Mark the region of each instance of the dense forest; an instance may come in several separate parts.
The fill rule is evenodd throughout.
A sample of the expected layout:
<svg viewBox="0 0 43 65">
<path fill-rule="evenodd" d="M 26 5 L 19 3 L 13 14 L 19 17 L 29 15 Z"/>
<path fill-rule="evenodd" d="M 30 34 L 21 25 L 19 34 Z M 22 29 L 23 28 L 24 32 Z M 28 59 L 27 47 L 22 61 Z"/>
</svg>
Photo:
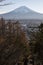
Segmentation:
<svg viewBox="0 0 43 65">
<path fill-rule="evenodd" d="M 26 32 L 25 34 L 24 28 L 23 30 L 21 23 L 20 25 L 19 21 L 13 22 L 10 20 L 9 19 L 7 23 L 2 17 L 0 20 L 0 65 L 17 65 L 15 64 L 20 65 L 30 65 L 28 64 L 37 65 L 43 65 L 43 25 L 41 22 L 40 26 L 36 27 L 39 29 L 36 31 L 34 31 L 34 27 L 31 31 L 30 34 L 30 39 L 27 39 Z M 29 36 L 29 32 L 27 30 L 27 32 Z"/>
</svg>

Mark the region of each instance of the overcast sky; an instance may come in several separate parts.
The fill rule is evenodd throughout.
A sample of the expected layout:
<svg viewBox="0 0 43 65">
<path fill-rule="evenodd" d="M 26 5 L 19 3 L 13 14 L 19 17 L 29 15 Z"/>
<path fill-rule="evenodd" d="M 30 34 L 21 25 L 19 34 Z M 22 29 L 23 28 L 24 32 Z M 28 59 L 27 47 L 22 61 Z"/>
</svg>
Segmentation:
<svg viewBox="0 0 43 65">
<path fill-rule="evenodd" d="M 14 4 L 4 6 L 0 6 L 0 14 L 6 13 L 11 11 L 21 6 L 26 6 L 31 9 L 37 12 L 42 13 L 43 13 L 43 0 L 5 0 L 1 2 L 0 1 L 0 5 L 11 3 L 12 3 Z"/>
</svg>

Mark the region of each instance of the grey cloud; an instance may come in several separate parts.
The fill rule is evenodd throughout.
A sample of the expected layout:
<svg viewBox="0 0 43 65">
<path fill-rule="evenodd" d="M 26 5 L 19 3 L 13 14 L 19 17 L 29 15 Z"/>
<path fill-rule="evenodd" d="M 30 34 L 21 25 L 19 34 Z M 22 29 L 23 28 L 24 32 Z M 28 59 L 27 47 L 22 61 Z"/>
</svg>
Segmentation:
<svg viewBox="0 0 43 65">
<path fill-rule="evenodd" d="M 13 5 L 15 3 L 6 3 L 8 4 L 4 4 L 0 5 L 1 6 Z"/>
<path fill-rule="evenodd" d="M 6 0 L 0 0 L 0 2 L 4 1 Z"/>
</svg>

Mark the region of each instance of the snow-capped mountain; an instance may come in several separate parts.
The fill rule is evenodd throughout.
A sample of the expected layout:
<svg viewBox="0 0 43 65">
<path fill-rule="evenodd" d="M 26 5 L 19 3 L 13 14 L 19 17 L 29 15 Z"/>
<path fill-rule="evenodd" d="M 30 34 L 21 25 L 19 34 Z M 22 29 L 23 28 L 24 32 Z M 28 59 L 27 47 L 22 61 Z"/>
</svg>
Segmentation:
<svg viewBox="0 0 43 65">
<path fill-rule="evenodd" d="M 4 14 L 0 15 L 0 17 L 2 17 L 6 19 L 43 19 L 43 14 L 42 14 L 35 12 L 34 11 L 30 9 L 25 6 L 22 6 L 18 8 L 11 12 Z"/>
</svg>

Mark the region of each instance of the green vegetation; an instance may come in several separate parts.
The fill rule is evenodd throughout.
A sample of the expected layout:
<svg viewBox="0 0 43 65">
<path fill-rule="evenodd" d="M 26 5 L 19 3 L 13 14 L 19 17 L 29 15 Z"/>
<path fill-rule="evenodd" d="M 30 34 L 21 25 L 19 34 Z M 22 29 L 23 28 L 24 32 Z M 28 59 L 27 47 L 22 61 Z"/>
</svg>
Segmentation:
<svg viewBox="0 0 43 65">
<path fill-rule="evenodd" d="M 42 64 L 43 65 L 43 24 L 41 23 L 39 27 L 38 25 L 38 31 L 36 32 L 33 31 L 33 29 L 31 35 L 30 40 L 31 38 L 30 42 L 31 52 L 34 58 L 34 62 L 35 60 L 36 64 L 40 64 L 41 65 Z"/>
</svg>

